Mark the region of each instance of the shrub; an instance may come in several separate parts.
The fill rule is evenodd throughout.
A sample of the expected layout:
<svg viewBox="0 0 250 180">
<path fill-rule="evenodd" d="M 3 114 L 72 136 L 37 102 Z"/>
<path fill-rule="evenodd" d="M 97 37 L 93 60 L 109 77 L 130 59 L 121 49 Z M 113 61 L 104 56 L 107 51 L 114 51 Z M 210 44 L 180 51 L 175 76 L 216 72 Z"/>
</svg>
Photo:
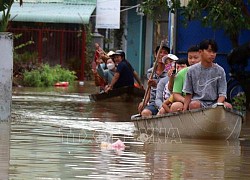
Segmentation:
<svg viewBox="0 0 250 180">
<path fill-rule="evenodd" d="M 23 75 L 23 85 L 33 87 L 44 87 L 53 86 L 55 83 L 65 81 L 69 82 L 71 85 L 77 78 L 74 71 L 70 71 L 64 68 L 63 68 L 59 65 L 57 65 L 53 67 L 51 67 L 47 64 L 43 64 L 42 66 L 37 69 L 29 71 L 26 70 Z"/>
<path fill-rule="evenodd" d="M 239 94 L 232 99 L 232 103 L 233 109 L 238 111 L 239 112 L 244 116 L 245 116 L 246 112 L 246 97 L 245 93 L 241 93 Z"/>
</svg>

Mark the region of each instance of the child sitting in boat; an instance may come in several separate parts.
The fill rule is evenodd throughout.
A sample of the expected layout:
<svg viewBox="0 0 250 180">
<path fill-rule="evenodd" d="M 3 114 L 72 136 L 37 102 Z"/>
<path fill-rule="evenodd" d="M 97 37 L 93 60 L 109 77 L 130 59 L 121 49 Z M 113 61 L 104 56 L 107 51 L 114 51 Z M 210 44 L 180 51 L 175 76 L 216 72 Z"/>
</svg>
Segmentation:
<svg viewBox="0 0 250 180">
<path fill-rule="evenodd" d="M 209 39 L 201 42 L 199 46 L 199 51 L 201 59 L 201 62 L 194 65 L 188 69 L 184 85 L 183 90 L 186 94 L 184 101 L 184 105 L 183 110 L 188 110 L 200 108 L 204 108 L 212 106 L 217 103 L 223 103 L 226 108 L 232 108 L 231 104 L 225 102 L 226 97 L 227 93 L 227 88 L 226 75 L 224 69 L 220 66 L 214 62 L 217 52 L 218 48 L 217 43 L 213 40 Z"/>
<path fill-rule="evenodd" d="M 187 67 L 188 66 L 188 62 L 187 59 L 183 58 L 182 59 L 178 59 L 175 63 L 175 64 L 172 68 L 171 74 L 169 78 L 169 80 L 165 86 L 163 93 L 163 100 L 162 106 L 159 111 L 158 114 L 163 114 L 171 112 L 170 109 L 170 107 L 174 101 L 174 98 L 172 92 L 173 82 L 174 81 L 170 79 L 172 78 L 173 80 L 174 78 L 179 71 Z"/>
<path fill-rule="evenodd" d="M 189 67 L 187 67 L 179 71 L 179 72 L 174 79 L 173 88 L 173 95 L 175 102 L 173 102 L 170 108 L 171 112 L 183 111 L 183 105 L 184 101 L 185 93 L 182 92 L 183 86 L 186 78 L 186 74 Z M 189 48 L 187 52 L 189 66 L 191 66 L 199 62 L 200 62 L 199 46 L 195 45 Z"/>
</svg>

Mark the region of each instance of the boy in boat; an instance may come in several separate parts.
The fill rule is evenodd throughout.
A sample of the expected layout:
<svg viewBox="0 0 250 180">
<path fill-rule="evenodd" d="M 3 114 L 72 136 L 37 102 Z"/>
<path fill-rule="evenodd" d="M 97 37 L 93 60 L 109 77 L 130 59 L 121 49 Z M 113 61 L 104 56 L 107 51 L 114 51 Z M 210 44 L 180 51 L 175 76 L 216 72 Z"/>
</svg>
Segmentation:
<svg viewBox="0 0 250 180">
<path fill-rule="evenodd" d="M 141 115 L 143 117 L 151 116 L 152 115 L 156 115 L 158 112 L 158 108 L 155 103 L 157 87 L 157 85 L 160 79 L 165 77 L 167 76 L 167 72 L 165 69 L 165 65 L 162 61 L 163 56 L 167 55 L 170 51 L 169 47 L 168 47 L 165 45 L 163 45 L 161 51 L 159 52 L 159 56 L 156 60 L 157 66 L 152 78 L 153 79 L 149 79 L 150 76 L 153 71 L 153 68 L 148 69 L 147 74 L 148 79 L 148 84 L 147 84 L 150 88 L 150 93 L 148 93 L 148 95 L 138 106 L 138 111 Z M 156 59 L 157 55 L 158 51 L 160 47 L 161 46 L 157 46 L 154 54 Z"/>
<path fill-rule="evenodd" d="M 163 114 L 171 112 L 170 109 L 170 107 L 174 101 L 174 98 L 172 92 L 173 87 L 174 79 L 177 73 L 183 69 L 189 66 L 188 61 L 187 59 L 183 58 L 176 60 L 175 65 L 177 67 L 173 67 L 172 70 L 168 71 L 171 73 L 168 73 L 169 80 L 165 86 L 163 92 L 163 102 L 161 106 L 158 107 L 161 107 L 157 115 Z M 159 87 L 162 80 L 158 83 L 157 89 L 158 89 L 158 85 Z M 156 96 L 156 99 L 158 99 L 158 96 Z"/>
<path fill-rule="evenodd" d="M 162 106 L 164 99 L 165 96 L 171 92 L 164 92 L 166 84 L 171 83 L 170 81 L 171 79 L 172 74 L 174 74 L 176 69 L 176 63 L 175 63 L 178 59 L 178 57 L 173 54 L 167 54 L 169 55 L 165 55 L 162 59 L 162 61 L 165 65 L 165 71 L 167 72 L 167 76 L 163 78 L 160 79 L 157 85 L 156 95 L 155 102 L 157 109 L 158 107 L 158 113 L 156 114 L 161 114 L 161 112 L 159 111 Z"/>
<path fill-rule="evenodd" d="M 227 92 L 227 88 L 226 75 L 224 69 L 213 61 L 216 59 L 216 53 L 218 49 L 217 44 L 214 40 L 209 39 L 201 42 L 199 46 L 199 51 L 201 59 L 201 62 L 196 64 L 192 66 L 188 69 L 185 82 L 183 90 L 186 94 L 184 101 L 184 105 L 183 110 L 188 110 L 208 107 L 213 105 L 217 103 L 223 103 L 225 107 L 232 108 L 231 104 L 225 102 Z"/>
<path fill-rule="evenodd" d="M 173 102 L 170 108 L 171 113 L 172 112 L 175 112 L 183 110 L 183 106 L 185 94 L 182 91 L 186 77 L 186 73 L 187 73 L 189 67 L 186 67 L 177 73 L 176 77 L 174 78 L 173 89 L 173 97 L 175 102 Z M 199 48 L 196 44 L 196 46 L 192 46 L 188 49 L 187 53 L 188 57 L 188 62 L 189 66 L 191 66 L 195 64 L 200 62 L 200 59 Z M 171 90 L 171 87 L 168 88 Z"/>
</svg>

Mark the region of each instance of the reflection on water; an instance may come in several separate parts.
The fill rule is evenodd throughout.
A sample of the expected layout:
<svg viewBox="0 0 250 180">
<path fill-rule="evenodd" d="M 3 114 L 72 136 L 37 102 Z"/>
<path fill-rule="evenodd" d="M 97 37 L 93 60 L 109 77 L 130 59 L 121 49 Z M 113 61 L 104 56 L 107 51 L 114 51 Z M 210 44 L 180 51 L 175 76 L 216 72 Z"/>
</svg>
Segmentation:
<svg viewBox="0 0 250 180">
<path fill-rule="evenodd" d="M 170 179 L 224 179 L 225 177 L 229 177 L 233 179 L 238 179 L 240 174 L 241 154 L 241 150 L 238 142 L 234 142 L 231 144 L 221 141 L 220 142 L 214 141 L 190 141 L 186 140 L 179 144 L 150 144 L 146 145 L 147 150 L 146 157 L 147 160 L 150 164 L 151 172 L 154 172 L 153 177 L 155 179 L 161 179 L 161 177 L 167 177 Z M 249 173 L 244 176 L 247 177 Z"/>
<path fill-rule="evenodd" d="M 0 179 L 8 179 L 9 162 L 10 158 L 10 152 L 9 154 L 10 148 L 10 123 L 8 122 L 0 122 Z"/>
<path fill-rule="evenodd" d="M 10 158 L 9 179 L 105 179 L 206 179 L 247 179 L 249 175 L 250 149 L 249 140 L 232 142 L 221 141 L 195 140 L 188 140 L 182 139 L 180 143 L 176 143 L 168 141 L 162 137 L 163 139 L 156 138 L 142 142 L 134 132 L 134 125 L 129 120 L 131 115 L 136 113 L 136 104 L 120 102 L 91 102 L 88 98 L 92 86 L 85 83 L 86 87 L 81 87 L 76 90 L 45 90 L 22 88 L 24 89 L 14 89 L 13 98 L 11 136 L 10 147 Z M 109 148 L 105 144 L 112 143 L 119 139 L 127 145 L 124 151 L 114 148 Z M 247 134 L 244 138 L 248 139 Z"/>
</svg>

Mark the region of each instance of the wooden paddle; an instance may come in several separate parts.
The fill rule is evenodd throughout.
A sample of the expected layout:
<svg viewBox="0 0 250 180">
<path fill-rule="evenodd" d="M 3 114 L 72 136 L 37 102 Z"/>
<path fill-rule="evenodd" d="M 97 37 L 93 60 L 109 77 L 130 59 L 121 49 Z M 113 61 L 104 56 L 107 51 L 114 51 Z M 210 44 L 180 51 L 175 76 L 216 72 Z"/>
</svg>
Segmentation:
<svg viewBox="0 0 250 180">
<path fill-rule="evenodd" d="M 150 75 L 149 80 L 150 80 L 152 79 L 157 67 L 158 62 L 157 62 L 162 48 L 164 43 L 164 40 L 162 40 L 158 51 L 156 57 L 155 61 L 154 61 L 152 73 Z M 145 108 L 147 101 L 146 103 L 146 98 L 147 98 L 149 91 L 150 93 L 151 87 L 149 86 L 147 86 L 147 88 L 145 92 L 143 100 L 143 104 L 142 109 L 144 109 L 144 106 Z"/>
</svg>

